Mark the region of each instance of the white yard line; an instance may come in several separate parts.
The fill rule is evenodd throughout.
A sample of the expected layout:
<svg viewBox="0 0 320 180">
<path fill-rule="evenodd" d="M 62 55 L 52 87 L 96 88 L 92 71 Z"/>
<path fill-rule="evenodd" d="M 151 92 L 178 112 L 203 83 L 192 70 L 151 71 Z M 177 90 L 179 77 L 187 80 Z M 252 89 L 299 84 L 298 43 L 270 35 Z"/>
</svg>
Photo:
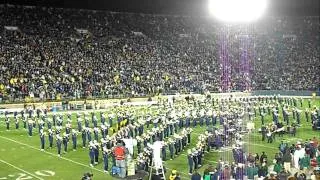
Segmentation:
<svg viewBox="0 0 320 180">
<path fill-rule="evenodd" d="M 256 144 L 251 142 L 243 142 L 246 144 L 250 144 L 250 145 L 264 147 L 270 149 L 279 149 L 272 146 L 268 146 L 260 144 Z M 271 144 L 272 144 L 272 143 L 271 142 Z"/>
<path fill-rule="evenodd" d="M 214 163 L 218 163 L 216 161 L 212 161 L 204 159 L 202 160 L 204 161 Z M 182 153 L 180 155 L 188 157 L 187 156 L 187 155 L 183 153 Z"/>
<path fill-rule="evenodd" d="M 36 178 L 40 180 L 44 180 L 44 179 L 33 174 L 29 172 L 18 167 L 14 165 L 9 163 L 10 162 L 3 161 L 5 160 L 0 159 L 0 163 L 1 162 L 10 166 L 18 170 L 30 175 L 31 176 Z"/>
<path fill-rule="evenodd" d="M 11 139 L 6 137 L 0 136 L 0 138 L 16 143 L 27 147 L 35 150 L 40 151 L 44 153 L 48 154 L 55 157 L 58 157 L 65 160 L 75 164 L 89 168 L 99 172 L 103 173 L 105 172 L 96 168 L 93 168 L 88 165 L 86 165 L 82 163 L 77 162 L 70 159 L 64 157 L 60 157 L 57 155 L 46 151 L 42 151 L 39 149 L 24 143 Z"/>
</svg>

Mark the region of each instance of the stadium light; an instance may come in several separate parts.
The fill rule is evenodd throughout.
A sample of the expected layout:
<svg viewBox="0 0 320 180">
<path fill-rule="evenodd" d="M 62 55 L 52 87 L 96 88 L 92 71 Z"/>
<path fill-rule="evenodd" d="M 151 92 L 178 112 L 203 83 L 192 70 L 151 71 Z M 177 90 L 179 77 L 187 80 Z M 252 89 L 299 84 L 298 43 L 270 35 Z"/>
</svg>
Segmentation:
<svg viewBox="0 0 320 180">
<path fill-rule="evenodd" d="M 267 0 L 209 0 L 209 10 L 210 14 L 211 14 L 219 20 L 227 22 L 250 22 L 255 20 L 262 16 L 266 9 L 268 4 Z"/>
</svg>

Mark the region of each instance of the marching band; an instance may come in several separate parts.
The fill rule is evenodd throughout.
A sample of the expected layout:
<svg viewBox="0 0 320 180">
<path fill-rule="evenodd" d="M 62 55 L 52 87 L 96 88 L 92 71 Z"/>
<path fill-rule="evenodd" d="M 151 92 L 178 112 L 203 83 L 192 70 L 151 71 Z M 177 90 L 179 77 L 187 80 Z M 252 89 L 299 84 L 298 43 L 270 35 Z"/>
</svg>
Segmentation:
<svg viewBox="0 0 320 180">
<path fill-rule="evenodd" d="M 104 166 L 104 171 L 108 172 L 109 156 L 114 160 L 112 149 L 116 144 L 117 140 L 121 140 L 128 137 L 135 139 L 137 152 L 136 159 L 138 169 L 142 169 L 147 170 L 152 161 L 152 152 L 148 146 L 149 143 L 153 143 L 158 139 L 165 142 L 161 149 L 162 160 L 166 162 L 167 158 L 171 160 L 182 153 L 187 148 L 192 148 L 187 150 L 187 160 L 189 167 L 189 173 L 192 173 L 194 169 L 201 167 L 205 150 L 210 151 L 211 148 L 219 149 L 225 146 L 235 143 L 235 157 L 241 162 L 240 152 L 243 133 L 250 129 L 254 131 L 254 127 L 246 126 L 244 119 L 247 121 L 252 122 L 260 116 L 262 126 L 259 130 L 262 136 L 262 141 L 267 140 L 268 143 L 275 141 L 276 135 L 283 136 L 284 133 L 289 133 L 294 137 L 301 121 L 301 115 L 304 110 L 299 109 L 298 104 L 293 100 L 287 100 L 286 98 L 272 99 L 265 98 L 257 99 L 242 98 L 238 99 L 219 99 L 216 104 L 216 101 L 200 101 L 195 104 L 174 104 L 169 107 L 164 104 L 160 104 L 157 108 L 152 107 L 126 108 L 118 107 L 106 113 L 100 113 L 100 122 L 94 113 L 91 114 L 91 122 L 87 112 L 76 114 L 76 130 L 72 125 L 72 118 L 71 113 L 67 113 L 65 122 L 62 114 L 53 114 L 50 119 L 45 111 L 38 110 L 36 113 L 32 110 L 28 110 L 29 116 L 25 116 L 22 110 L 20 117 L 16 111 L 14 114 L 15 129 L 19 129 L 19 119 L 23 121 L 23 127 L 28 129 L 28 135 L 33 136 L 33 129 L 38 125 L 40 138 L 41 150 L 45 151 L 45 136 L 48 136 L 49 143 L 49 147 L 52 148 L 54 139 L 56 140 L 56 145 L 59 157 L 61 154 L 61 149 L 63 144 L 64 152 L 68 152 L 68 145 L 70 137 L 72 141 L 72 149 L 76 151 L 78 143 L 77 139 L 81 136 L 82 148 L 89 148 L 90 165 L 93 166 L 99 163 L 99 152 L 101 149 Z M 305 119 L 312 122 L 315 126 L 320 128 L 320 112 L 318 107 L 305 109 Z M 198 142 L 195 147 L 190 147 L 193 129 L 199 126 L 207 128 L 204 134 L 198 134 Z M 6 129 L 10 130 L 10 120 L 9 113 L 5 112 L 5 117 Z M 272 116 L 272 123 L 265 123 L 265 116 Z M 215 126 L 219 121 L 220 129 Z M 279 117 L 281 111 L 283 119 Z M 170 152 L 167 157 L 167 150 Z M 63 128 L 64 133 L 60 132 Z M 84 124 L 81 122 L 84 118 Z"/>
</svg>

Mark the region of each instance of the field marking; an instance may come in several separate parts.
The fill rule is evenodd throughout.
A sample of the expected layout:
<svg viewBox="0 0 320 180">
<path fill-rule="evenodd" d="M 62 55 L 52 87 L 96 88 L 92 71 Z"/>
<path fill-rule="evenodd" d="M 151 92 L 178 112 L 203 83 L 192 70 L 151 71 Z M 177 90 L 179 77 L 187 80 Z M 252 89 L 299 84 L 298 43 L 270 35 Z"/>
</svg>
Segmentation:
<svg viewBox="0 0 320 180">
<path fill-rule="evenodd" d="M 244 142 L 245 144 L 249 144 L 249 143 L 254 146 L 258 146 L 263 147 L 270 149 L 279 149 L 272 146 L 268 146 L 261 144 L 257 144 L 249 142 Z M 272 143 L 271 142 L 271 144 L 272 144 Z"/>
<path fill-rule="evenodd" d="M 203 161 L 215 163 L 218 163 L 216 161 L 212 161 L 204 159 L 203 160 Z M 187 156 L 187 155 L 183 153 L 179 154 L 180 155 L 188 157 Z"/>
<path fill-rule="evenodd" d="M 10 141 L 11 141 L 18 144 L 23 145 L 32 149 L 43 152 L 44 153 L 48 154 L 52 156 L 60 158 L 73 163 L 76 164 L 86 167 L 90 168 L 91 169 L 95 170 L 104 174 L 105 174 L 104 171 L 98 169 L 93 167 L 91 167 L 88 165 L 83 164 L 70 159 L 64 157 L 60 157 L 57 155 L 46 151 L 42 151 L 39 149 L 24 143 L 22 143 L 20 142 L 6 137 L 0 136 L 0 138 Z"/>
<path fill-rule="evenodd" d="M 0 158 L 0 162 L 1 162 L 10 166 L 18 170 L 28 174 L 40 180 L 45 180 L 43 179 L 42 178 L 35 175 L 27 171 L 20 168 L 5 161 L 1 159 Z"/>
</svg>

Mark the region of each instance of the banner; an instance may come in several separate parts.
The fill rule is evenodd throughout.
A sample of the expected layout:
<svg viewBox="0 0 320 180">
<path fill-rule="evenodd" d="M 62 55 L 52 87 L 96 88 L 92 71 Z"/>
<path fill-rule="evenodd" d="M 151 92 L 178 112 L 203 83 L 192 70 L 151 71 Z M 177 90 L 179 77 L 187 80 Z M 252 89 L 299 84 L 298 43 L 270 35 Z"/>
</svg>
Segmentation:
<svg viewBox="0 0 320 180">
<path fill-rule="evenodd" d="M 89 31 L 86 29 L 76 29 L 77 32 L 81 34 L 88 34 Z"/>
<path fill-rule="evenodd" d="M 136 36 L 140 36 L 145 37 L 145 36 L 142 32 L 138 32 L 132 31 L 132 33 Z"/>
<path fill-rule="evenodd" d="M 12 31 L 17 31 L 18 29 L 18 27 L 16 26 L 4 26 L 5 30 Z"/>
<path fill-rule="evenodd" d="M 179 37 L 182 38 L 190 38 L 192 36 L 189 34 L 179 34 Z"/>
</svg>

